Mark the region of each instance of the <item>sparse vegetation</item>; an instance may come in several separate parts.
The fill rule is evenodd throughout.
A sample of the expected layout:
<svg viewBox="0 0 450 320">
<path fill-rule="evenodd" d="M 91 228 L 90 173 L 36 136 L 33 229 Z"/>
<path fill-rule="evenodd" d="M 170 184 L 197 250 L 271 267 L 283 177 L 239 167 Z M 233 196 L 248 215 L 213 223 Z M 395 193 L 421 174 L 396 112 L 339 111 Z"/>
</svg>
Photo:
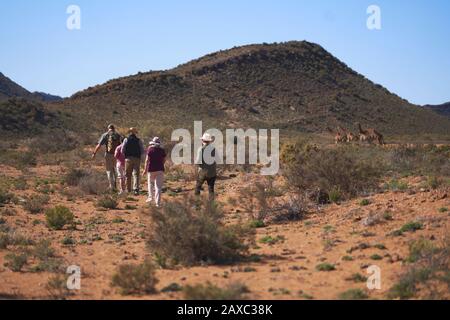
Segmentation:
<svg viewBox="0 0 450 320">
<path fill-rule="evenodd" d="M 360 289 L 350 289 L 344 292 L 339 295 L 339 299 L 344 300 L 364 300 L 368 298 L 368 296 L 366 292 Z"/>
<path fill-rule="evenodd" d="M 47 226 L 51 229 L 56 230 L 60 230 L 64 228 L 64 226 L 69 225 L 73 225 L 74 221 L 74 216 L 72 212 L 67 207 L 61 206 L 57 206 L 55 207 L 47 210 L 46 213 L 46 218 Z"/>
<path fill-rule="evenodd" d="M 316 269 L 318 271 L 332 271 L 336 270 L 335 265 L 328 263 L 322 263 L 318 265 L 317 264 Z"/>
<path fill-rule="evenodd" d="M 185 300 L 242 300 L 245 298 L 245 294 L 249 292 L 248 288 L 244 285 L 240 283 L 236 283 L 232 284 L 225 288 L 221 288 L 209 283 L 205 285 L 200 284 L 193 286 L 187 286 L 183 289 L 184 295 Z"/>
<path fill-rule="evenodd" d="M 450 242 L 448 237 L 441 246 L 436 246 L 422 238 L 410 244 L 410 252 L 408 260 L 411 264 L 406 272 L 400 278 L 398 282 L 391 287 L 388 294 L 388 298 L 393 299 L 409 299 L 417 297 L 419 295 L 428 299 L 437 299 L 450 289 L 450 283 L 448 275 L 450 274 Z"/>
<path fill-rule="evenodd" d="M 23 270 L 21 269 L 27 264 L 28 260 L 28 255 L 25 253 L 16 254 L 14 253 L 10 253 L 5 256 L 5 263 L 4 265 L 10 269 L 15 272 L 19 272 Z"/>
<path fill-rule="evenodd" d="M 174 264 L 193 265 L 203 263 L 223 264 L 239 260 L 247 253 L 248 247 L 246 243 L 252 239 L 253 232 L 248 228 L 237 225 L 225 226 L 222 221 L 223 214 L 218 206 L 211 202 L 196 203 L 186 197 L 183 201 L 177 201 L 166 203 L 162 210 L 153 209 L 151 216 L 153 221 L 148 243 L 153 252 L 166 260 L 168 264 Z"/>
<path fill-rule="evenodd" d="M 42 213 L 45 207 L 49 202 L 51 198 L 47 195 L 33 195 L 35 196 L 28 197 L 25 201 L 23 205 L 24 209 L 28 211 L 29 213 L 34 214 Z"/>
<path fill-rule="evenodd" d="M 368 159 L 364 160 L 354 156 L 355 149 L 347 148 L 341 148 L 337 150 L 312 148 L 307 148 L 301 145 L 295 154 L 283 156 L 292 160 L 285 164 L 285 176 L 290 186 L 294 187 L 299 191 L 308 192 L 316 202 L 337 201 L 351 198 L 365 192 L 376 189 L 382 172 L 372 163 Z"/>
<path fill-rule="evenodd" d="M 144 261 L 143 263 L 138 265 L 126 264 L 119 266 L 117 272 L 113 275 L 111 284 L 113 287 L 117 287 L 122 295 L 131 295 L 152 294 L 156 292 L 155 287 L 158 281 L 155 275 L 155 268 L 153 264 L 149 261 Z"/>
<path fill-rule="evenodd" d="M 117 198 L 113 196 L 105 195 L 97 201 L 96 206 L 101 208 L 108 209 L 112 210 L 117 208 L 118 207 L 118 203 Z"/>
</svg>

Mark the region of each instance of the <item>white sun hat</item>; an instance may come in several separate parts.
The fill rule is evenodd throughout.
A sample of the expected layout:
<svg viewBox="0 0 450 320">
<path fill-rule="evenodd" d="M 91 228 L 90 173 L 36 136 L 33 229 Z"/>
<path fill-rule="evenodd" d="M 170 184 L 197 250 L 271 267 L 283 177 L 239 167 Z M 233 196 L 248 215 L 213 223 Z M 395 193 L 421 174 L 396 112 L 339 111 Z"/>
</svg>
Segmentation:
<svg viewBox="0 0 450 320">
<path fill-rule="evenodd" d="M 212 142 L 213 140 L 212 136 L 208 133 L 204 133 L 201 139 L 204 142 Z"/>
<path fill-rule="evenodd" d="M 161 141 L 159 137 L 154 137 L 149 143 L 150 146 L 159 146 L 161 145 Z"/>
</svg>

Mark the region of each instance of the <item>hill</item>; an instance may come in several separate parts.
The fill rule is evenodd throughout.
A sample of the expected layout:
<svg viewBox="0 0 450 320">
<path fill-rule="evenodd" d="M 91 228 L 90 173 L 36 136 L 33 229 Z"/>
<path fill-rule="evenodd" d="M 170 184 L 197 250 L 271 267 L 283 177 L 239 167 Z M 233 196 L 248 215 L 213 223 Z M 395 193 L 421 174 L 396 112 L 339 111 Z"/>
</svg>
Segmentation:
<svg viewBox="0 0 450 320">
<path fill-rule="evenodd" d="M 40 92 L 33 92 L 35 93 L 30 92 L 13 81 L 4 75 L 5 74 L 0 73 L 0 101 L 5 100 L 16 97 L 20 98 L 24 98 L 32 100 L 42 101 L 46 102 L 47 101 L 59 101 L 63 99 L 61 97 L 48 94 Z"/>
<path fill-rule="evenodd" d="M 109 81 L 104 84 L 86 89 L 59 103 L 59 107 L 70 107 L 74 114 L 83 116 L 82 123 L 88 123 L 97 128 L 102 128 L 110 121 L 126 126 L 145 123 L 176 127 L 189 125 L 194 120 L 202 120 L 209 125 L 224 126 L 275 128 L 305 132 L 321 132 L 339 125 L 354 128 L 355 121 L 372 126 L 388 134 L 416 134 L 427 133 L 448 134 L 450 130 L 450 120 L 412 104 L 362 76 L 337 59 L 317 44 L 295 41 L 277 44 L 250 45 L 213 53 L 170 70 L 146 72 Z"/>
<path fill-rule="evenodd" d="M 424 108 L 428 109 L 441 115 L 448 117 L 450 117 L 450 102 L 439 105 L 425 105 Z"/>
<path fill-rule="evenodd" d="M 65 121 L 63 120 L 68 117 L 60 112 L 54 112 L 47 110 L 45 106 L 40 102 L 21 98 L 11 98 L 4 101 L 0 101 L 0 134 L 3 136 L 26 137 L 30 137 L 37 134 L 46 133 L 56 129 L 63 129 Z"/>
</svg>

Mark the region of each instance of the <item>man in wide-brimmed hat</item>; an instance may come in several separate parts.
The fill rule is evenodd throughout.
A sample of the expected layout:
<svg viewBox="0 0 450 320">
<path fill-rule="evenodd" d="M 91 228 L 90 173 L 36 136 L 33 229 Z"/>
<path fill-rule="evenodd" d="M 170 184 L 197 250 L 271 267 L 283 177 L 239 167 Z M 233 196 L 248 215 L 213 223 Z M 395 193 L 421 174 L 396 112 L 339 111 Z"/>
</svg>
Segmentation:
<svg viewBox="0 0 450 320">
<path fill-rule="evenodd" d="M 141 140 L 137 136 L 138 132 L 136 128 L 130 128 L 128 132 L 129 136 L 124 140 L 123 144 L 122 151 L 125 157 L 125 164 L 126 184 L 128 193 L 134 192 L 135 195 L 139 195 L 140 183 L 140 171 L 141 159 L 145 153 L 143 145 Z M 133 177 L 133 191 L 132 189 L 132 175 Z"/>
<path fill-rule="evenodd" d="M 161 146 L 161 141 L 159 137 L 154 137 L 149 143 L 149 147 L 147 151 L 147 155 L 145 163 L 144 177 L 147 173 L 148 187 L 148 196 L 147 203 L 151 203 L 153 200 L 153 194 L 152 190 L 154 185 L 155 192 L 154 197 L 156 206 L 159 207 L 161 203 L 161 196 L 164 180 L 164 172 L 165 170 L 164 165 L 166 158 L 166 154 L 165 150 Z"/>
<path fill-rule="evenodd" d="M 116 132 L 115 127 L 112 123 L 108 127 L 108 131 L 101 136 L 95 149 L 91 157 L 94 158 L 101 147 L 105 145 L 105 156 L 104 154 L 105 162 L 105 166 L 110 189 L 115 192 L 116 188 L 116 160 L 114 156 L 115 151 L 118 146 L 122 143 L 122 136 Z"/>
<path fill-rule="evenodd" d="M 210 200 L 213 200 L 215 191 L 214 190 L 217 173 L 216 167 L 215 154 L 216 150 L 211 144 L 214 140 L 209 133 L 205 133 L 201 138 L 203 146 L 199 149 L 197 154 L 196 163 L 199 167 L 198 172 L 195 193 L 196 195 L 200 195 L 201 190 L 204 183 L 206 180 L 208 187 Z"/>
</svg>

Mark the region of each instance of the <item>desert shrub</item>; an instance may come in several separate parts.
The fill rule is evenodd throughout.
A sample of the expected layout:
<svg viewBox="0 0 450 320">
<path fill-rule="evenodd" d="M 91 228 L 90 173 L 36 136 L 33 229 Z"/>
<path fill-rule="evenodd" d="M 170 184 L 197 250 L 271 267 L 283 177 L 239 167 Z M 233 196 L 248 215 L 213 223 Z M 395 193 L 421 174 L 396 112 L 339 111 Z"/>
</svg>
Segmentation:
<svg viewBox="0 0 450 320">
<path fill-rule="evenodd" d="M 174 201 L 168 203 L 160 210 L 153 208 L 151 214 L 152 221 L 148 244 L 155 254 L 163 258 L 170 264 L 193 265 L 203 263 L 223 264 L 238 260 L 246 254 L 248 249 L 247 241 L 251 240 L 253 233 L 249 228 L 242 227 L 241 225 L 225 226 L 222 221 L 223 214 L 218 206 L 211 202 L 201 202 L 195 203 L 192 199 L 186 198 L 182 201 Z"/>
<path fill-rule="evenodd" d="M 28 146 L 31 152 L 38 154 L 45 154 L 61 152 L 69 151 L 75 149 L 79 145 L 78 141 L 77 134 L 70 132 L 66 130 L 57 130 L 50 133 L 41 134 L 35 137 L 28 140 Z"/>
<path fill-rule="evenodd" d="M 2 206 L 9 203 L 14 197 L 14 195 L 1 189 L 0 190 L 0 206 Z"/>
<path fill-rule="evenodd" d="M 322 193 L 326 195 L 326 199 L 330 201 L 330 195 L 333 200 L 340 199 L 347 199 L 367 192 L 377 188 L 382 171 L 380 167 L 371 161 L 354 156 L 354 150 L 346 148 L 340 148 L 336 150 L 332 149 L 311 149 L 291 156 L 294 158 L 289 162 L 284 164 L 284 174 L 290 186 L 299 191 L 313 193 Z M 324 196 L 316 197 L 319 201 L 323 201 Z"/>
<path fill-rule="evenodd" d="M 423 228 L 423 227 L 422 223 L 418 222 L 408 222 L 400 228 L 400 232 L 414 232 Z"/>
<path fill-rule="evenodd" d="M 318 271 L 332 271 L 336 270 L 335 265 L 328 263 L 322 263 L 318 265 L 317 264 L 316 269 Z"/>
<path fill-rule="evenodd" d="M 399 280 L 390 289 L 387 296 L 391 299 L 408 299 L 415 298 L 419 296 L 429 299 L 447 299 L 450 288 L 450 281 L 449 277 L 450 271 L 450 239 L 446 238 L 440 246 L 435 245 L 422 238 L 410 244 L 410 251 L 408 259 L 410 263 L 408 270 L 400 276 Z"/>
<path fill-rule="evenodd" d="M 366 292 L 360 289 L 350 289 L 344 292 L 339 295 L 339 299 L 344 300 L 363 300 L 368 298 L 368 296 Z"/>
<path fill-rule="evenodd" d="M 118 202 L 116 197 L 106 195 L 102 197 L 97 201 L 96 206 L 101 208 L 108 209 L 116 209 L 118 206 Z"/>
<path fill-rule="evenodd" d="M 287 198 L 280 197 L 282 194 L 281 190 L 273 185 L 273 179 L 265 179 L 267 180 L 258 181 L 245 188 L 241 189 L 239 202 L 249 214 L 251 221 L 260 221 L 264 223 L 290 221 L 295 221 L 303 218 L 307 210 L 307 202 L 305 198 L 298 194 L 291 195 Z"/>
<path fill-rule="evenodd" d="M 199 284 L 192 286 L 188 285 L 183 289 L 184 293 L 184 298 L 187 300 L 242 300 L 246 297 L 244 295 L 249 292 L 248 288 L 244 285 L 240 283 L 235 283 L 223 288 L 218 287 L 208 282 L 206 285 Z"/>
<path fill-rule="evenodd" d="M 33 249 L 32 253 L 35 258 L 40 262 L 32 268 L 34 272 L 40 272 L 44 271 L 51 272 L 56 272 L 60 270 L 62 263 L 61 259 L 57 258 L 55 249 L 51 245 L 51 240 L 42 240 L 37 243 Z"/>
<path fill-rule="evenodd" d="M 76 168 L 70 168 L 65 174 L 63 178 L 63 182 L 69 186 L 78 186 L 80 182 L 80 180 L 88 175 L 88 173 L 84 170 Z"/>
<path fill-rule="evenodd" d="M 139 265 L 126 264 L 119 266 L 117 272 L 113 275 L 111 285 L 114 287 L 118 287 L 122 295 L 145 294 L 150 294 L 155 293 L 155 286 L 158 281 L 155 275 L 155 267 L 150 261 L 146 261 Z"/>
<path fill-rule="evenodd" d="M 33 196 L 26 198 L 24 203 L 23 204 L 24 209 L 30 213 L 33 214 L 41 213 L 44 209 L 45 206 L 49 203 L 50 199 L 51 198 L 47 195 L 33 195 Z"/>
<path fill-rule="evenodd" d="M 46 218 L 47 226 L 51 229 L 57 230 L 61 230 L 65 225 L 69 225 L 69 224 L 73 225 L 74 221 L 74 216 L 72 212 L 67 207 L 61 206 L 57 206 L 55 207 L 47 210 L 46 213 Z"/>
<path fill-rule="evenodd" d="M 99 195 L 104 193 L 108 188 L 108 184 L 106 179 L 106 175 L 100 174 L 100 173 L 96 171 L 92 171 L 86 176 L 80 178 L 78 186 L 85 194 L 92 195 Z"/>
<path fill-rule="evenodd" d="M 36 166 L 37 162 L 35 155 L 31 152 L 24 151 L 8 150 L 3 150 L 0 154 L 0 163 L 8 165 L 18 169 L 23 169 Z"/>
<path fill-rule="evenodd" d="M 71 291 L 68 289 L 67 285 L 68 275 L 64 274 L 58 274 L 54 275 L 49 278 L 45 287 L 50 297 L 51 298 L 55 300 L 64 300 L 71 295 Z"/>
<path fill-rule="evenodd" d="M 28 261 L 28 255 L 25 253 L 16 254 L 14 253 L 10 253 L 5 256 L 5 267 L 7 267 L 13 271 L 16 272 L 20 272 L 27 263 Z"/>
<path fill-rule="evenodd" d="M 393 170 L 403 174 L 416 174 L 440 176 L 449 176 L 450 172 L 450 150 L 447 146 L 423 145 L 418 145 L 413 147 L 401 146 L 390 151 L 390 163 Z"/>
</svg>

